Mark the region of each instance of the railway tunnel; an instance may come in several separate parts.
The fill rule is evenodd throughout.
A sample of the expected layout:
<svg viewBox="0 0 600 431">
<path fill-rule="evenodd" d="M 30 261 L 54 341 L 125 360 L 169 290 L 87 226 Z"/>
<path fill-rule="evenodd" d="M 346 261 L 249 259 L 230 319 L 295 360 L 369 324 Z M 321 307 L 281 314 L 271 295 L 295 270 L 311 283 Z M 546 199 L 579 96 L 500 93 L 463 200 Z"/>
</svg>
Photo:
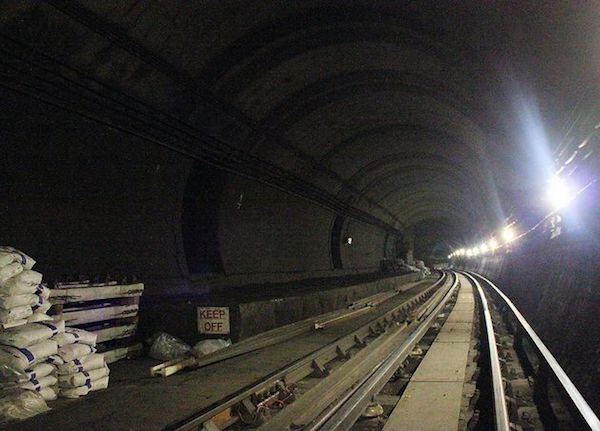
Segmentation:
<svg viewBox="0 0 600 431">
<path fill-rule="evenodd" d="M 0 242 L 34 257 L 50 288 L 79 282 L 113 280 L 121 284 L 143 283 L 134 339 L 143 346 L 142 359 L 120 360 L 110 377 L 113 394 L 139 374 L 147 379 L 148 351 L 157 333 L 171 334 L 190 346 L 205 339 L 231 339 L 235 344 L 341 308 L 404 283 L 418 283 L 428 270 L 462 269 L 487 277 L 513 301 L 595 412 L 599 413 L 600 316 L 598 151 L 600 120 L 600 9 L 596 2 L 464 2 L 318 1 L 292 2 L 7 1 L 0 4 L 0 138 L 2 142 L 0 204 Z M 97 429 L 114 416 L 114 429 L 162 428 L 155 419 L 132 414 L 146 402 L 132 396 L 129 419 L 109 409 L 100 391 L 88 395 L 99 416 L 82 422 L 61 406 L 14 427 L 40 426 L 48 416 L 64 429 Z M 202 330 L 201 312 L 227 309 L 227 331 Z M 176 413 L 181 421 L 199 408 L 192 403 Z M 87 396 L 76 409 L 85 417 Z M 153 403 L 166 403 L 156 388 Z"/>
</svg>

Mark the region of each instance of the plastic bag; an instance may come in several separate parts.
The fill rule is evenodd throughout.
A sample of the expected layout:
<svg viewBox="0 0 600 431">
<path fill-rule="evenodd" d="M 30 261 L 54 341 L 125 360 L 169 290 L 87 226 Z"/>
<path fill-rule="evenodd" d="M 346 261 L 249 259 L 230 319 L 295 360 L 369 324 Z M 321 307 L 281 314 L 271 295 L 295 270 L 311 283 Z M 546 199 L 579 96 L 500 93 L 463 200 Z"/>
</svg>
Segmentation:
<svg viewBox="0 0 600 431">
<path fill-rule="evenodd" d="M 164 332 L 162 332 L 157 335 L 152 343 L 149 353 L 149 357 L 159 360 L 169 360 L 178 358 L 189 354 L 191 350 L 190 346 L 181 340 L 171 335 Z"/>
<path fill-rule="evenodd" d="M 0 395 L 0 425 L 15 420 L 22 420 L 50 410 L 47 405 L 42 395 L 37 392 L 20 389 L 15 389 Z"/>
<path fill-rule="evenodd" d="M 203 340 L 196 343 L 193 349 L 194 351 L 194 355 L 198 357 L 209 354 L 222 349 L 231 345 L 232 343 L 230 339 L 226 340 L 220 339 L 206 339 L 208 340 Z"/>
<path fill-rule="evenodd" d="M 0 387 L 4 388 L 11 387 L 16 387 L 20 384 L 29 381 L 29 377 L 27 373 L 23 370 L 19 370 L 6 364 L 0 364 Z"/>
</svg>

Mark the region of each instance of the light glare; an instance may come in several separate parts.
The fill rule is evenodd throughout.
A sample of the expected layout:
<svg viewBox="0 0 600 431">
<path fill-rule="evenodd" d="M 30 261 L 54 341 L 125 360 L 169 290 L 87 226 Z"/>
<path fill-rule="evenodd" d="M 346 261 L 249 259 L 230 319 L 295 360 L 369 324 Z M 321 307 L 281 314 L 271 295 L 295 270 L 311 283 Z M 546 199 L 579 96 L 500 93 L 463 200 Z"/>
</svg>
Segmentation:
<svg viewBox="0 0 600 431">
<path fill-rule="evenodd" d="M 561 178 L 557 176 L 553 176 L 549 181 L 549 187 L 547 193 L 547 198 L 554 211 L 559 210 L 563 208 L 568 205 L 573 198 L 573 194 L 571 189 L 567 183 Z"/>
<path fill-rule="evenodd" d="M 508 226 L 503 230 L 502 235 L 502 236 L 506 243 L 513 241 L 515 238 L 516 237 L 514 229 L 510 226 Z"/>
</svg>

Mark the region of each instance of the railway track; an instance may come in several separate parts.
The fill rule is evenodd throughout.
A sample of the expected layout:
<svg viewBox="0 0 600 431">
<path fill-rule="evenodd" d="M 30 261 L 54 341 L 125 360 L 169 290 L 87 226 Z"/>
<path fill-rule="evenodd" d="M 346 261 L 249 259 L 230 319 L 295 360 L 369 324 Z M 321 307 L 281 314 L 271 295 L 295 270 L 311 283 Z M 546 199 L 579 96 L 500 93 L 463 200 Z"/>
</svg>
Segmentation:
<svg viewBox="0 0 600 431">
<path fill-rule="evenodd" d="M 293 430 L 316 431 L 351 430 L 355 431 L 438 430 L 458 429 L 471 430 L 600 430 L 598 419 L 539 338 L 511 302 L 497 287 L 482 277 L 467 273 L 447 272 L 441 279 L 417 296 L 375 317 L 367 324 L 258 381 L 235 394 L 168 428 L 176 430 L 247 430 L 270 431 Z M 334 325 L 338 317 L 334 316 L 330 323 Z"/>
</svg>

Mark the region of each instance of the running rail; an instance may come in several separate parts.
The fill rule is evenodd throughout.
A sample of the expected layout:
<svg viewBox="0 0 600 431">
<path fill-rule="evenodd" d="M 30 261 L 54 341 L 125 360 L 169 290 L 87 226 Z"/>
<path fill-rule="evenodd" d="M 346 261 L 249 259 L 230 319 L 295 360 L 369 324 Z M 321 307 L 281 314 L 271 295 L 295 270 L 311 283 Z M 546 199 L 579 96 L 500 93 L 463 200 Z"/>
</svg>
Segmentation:
<svg viewBox="0 0 600 431">
<path fill-rule="evenodd" d="M 480 284 L 474 277 L 464 271 L 462 274 L 469 278 L 478 291 L 482 306 L 488 343 L 494 399 L 494 413 L 495 417 L 496 431 L 510 431 L 510 426 L 509 417 L 506 402 L 501 370 L 493 324 L 487 300 Z"/>
<path fill-rule="evenodd" d="M 506 295 L 488 279 L 481 275 L 474 273 L 473 274 L 486 282 L 509 307 L 521 326 L 536 348 L 545 362 L 552 371 L 557 380 L 572 402 L 573 406 L 590 429 L 594 431 L 600 431 L 600 420 L 594 412 L 554 357 L 516 307 Z M 466 274 L 473 278 L 470 274 Z"/>
<path fill-rule="evenodd" d="M 365 406 L 365 400 L 369 400 L 390 378 L 396 370 L 425 334 L 455 291 L 459 283 L 457 273 L 453 272 L 454 280 L 442 299 L 437 304 L 435 308 L 404 342 L 372 371 L 366 378 L 341 400 L 315 424 L 306 431 L 334 431 L 349 430 L 363 411 Z"/>
<path fill-rule="evenodd" d="M 195 413 L 186 418 L 177 421 L 166 426 L 165 430 L 185 431 L 195 429 L 202 426 L 206 422 L 226 409 L 242 401 L 257 392 L 276 383 L 277 381 L 309 364 L 322 353 L 330 349 L 334 349 L 342 340 L 352 336 L 361 329 L 359 329 L 343 336 L 295 361 L 243 388 L 231 395 L 210 405 L 201 411 Z M 441 277 L 425 290 L 418 295 L 403 302 L 393 309 L 384 314 L 374 318 L 362 327 L 367 328 L 381 319 L 385 319 L 387 315 L 391 315 L 397 310 L 429 291 L 433 291 L 436 287 L 443 286 L 448 278 L 446 271 L 441 271 Z"/>
</svg>

